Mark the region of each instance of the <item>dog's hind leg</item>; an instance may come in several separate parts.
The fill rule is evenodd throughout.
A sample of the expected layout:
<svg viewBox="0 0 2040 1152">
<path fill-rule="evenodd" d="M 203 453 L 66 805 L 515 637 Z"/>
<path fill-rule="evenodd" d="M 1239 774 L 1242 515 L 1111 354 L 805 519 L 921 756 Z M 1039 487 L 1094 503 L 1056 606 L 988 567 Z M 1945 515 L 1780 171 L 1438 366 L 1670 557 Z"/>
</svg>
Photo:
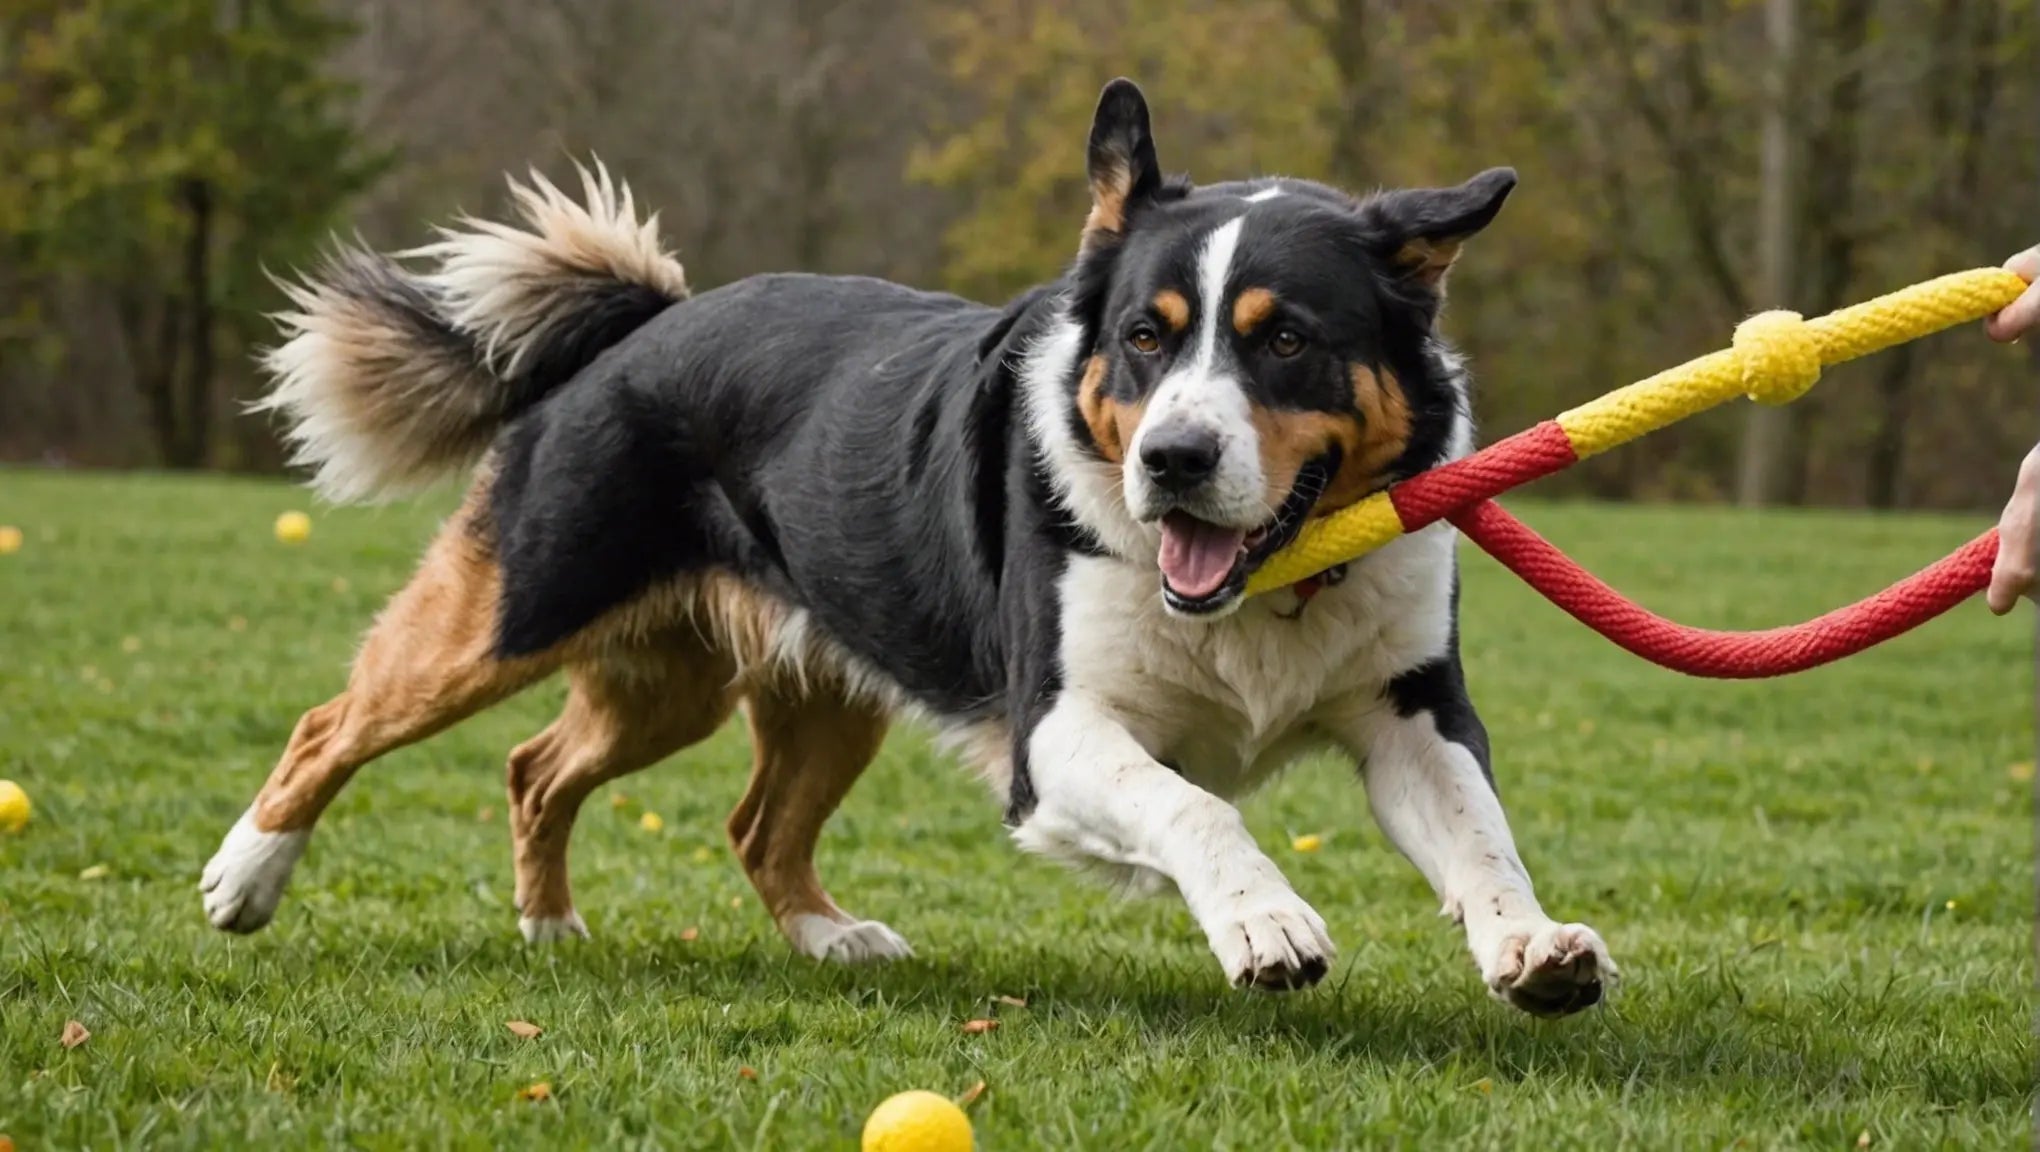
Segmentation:
<svg viewBox="0 0 2040 1152">
<path fill-rule="evenodd" d="M 750 691 L 746 704 L 754 745 L 754 770 L 749 788 L 727 823 L 731 841 L 756 891 L 794 947 L 807 956 L 841 962 L 897 959 L 912 955 L 907 941 L 881 922 L 859 920 L 840 909 L 822 887 L 812 858 L 822 827 L 877 752 L 887 728 L 886 712 L 875 704 L 854 701 L 823 687 L 809 694 L 790 687 L 761 686 Z"/>
<path fill-rule="evenodd" d="M 270 777 L 204 869 L 201 886 L 208 920 L 223 931 L 251 932 L 267 924 L 320 815 L 360 767 L 383 754 L 433 734 L 502 699 L 552 671 L 558 660 L 549 654 L 502 662 L 493 655 L 500 574 L 486 544 L 471 534 L 467 514 L 453 518 L 428 551 L 418 575 L 394 597 L 365 640 L 342 695 L 303 714 Z"/>
<path fill-rule="evenodd" d="M 520 930 L 532 942 L 587 934 L 571 900 L 567 857 L 572 825 L 583 802 L 602 783 L 639 770 L 712 734 L 733 711 L 735 664 L 731 656 L 710 649 L 689 626 L 663 635 L 651 643 L 621 647 L 569 665 L 570 693 L 563 713 L 551 726 L 510 753 L 507 775 Z"/>
</svg>

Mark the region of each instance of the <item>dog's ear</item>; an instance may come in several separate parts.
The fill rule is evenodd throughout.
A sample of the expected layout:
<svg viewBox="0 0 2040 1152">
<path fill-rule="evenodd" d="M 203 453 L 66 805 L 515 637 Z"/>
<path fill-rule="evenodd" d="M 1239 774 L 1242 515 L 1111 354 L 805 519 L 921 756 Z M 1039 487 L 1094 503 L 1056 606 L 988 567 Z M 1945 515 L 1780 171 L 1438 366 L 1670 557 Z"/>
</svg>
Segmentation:
<svg viewBox="0 0 2040 1152">
<path fill-rule="evenodd" d="M 1396 272 L 1429 289 L 1439 291 L 1465 240 L 1486 227 L 1495 217 L 1518 180 L 1513 168 L 1492 168 L 1453 188 L 1395 190 L 1377 194 L 1361 204 L 1361 215 L 1371 233 L 1371 244 Z"/>
<path fill-rule="evenodd" d="M 1162 182 L 1150 128 L 1149 110 L 1141 90 L 1130 80 L 1121 77 L 1108 84 L 1101 93 L 1089 139 L 1087 159 L 1092 205 L 1084 227 L 1082 249 L 1088 251 L 1122 237 L 1132 216 L 1161 189 Z"/>
</svg>

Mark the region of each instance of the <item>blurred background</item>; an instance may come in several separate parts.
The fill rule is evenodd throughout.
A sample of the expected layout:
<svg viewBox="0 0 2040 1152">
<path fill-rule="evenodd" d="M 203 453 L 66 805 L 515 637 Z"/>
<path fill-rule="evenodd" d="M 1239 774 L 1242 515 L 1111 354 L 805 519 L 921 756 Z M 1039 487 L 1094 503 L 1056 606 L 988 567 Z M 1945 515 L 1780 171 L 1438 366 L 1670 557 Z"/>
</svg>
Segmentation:
<svg viewBox="0 0 2040 1152">
<path fill-rule="evenodd" d="M 1487 439 L 1724 343 L 1738 317 L 1775 304 L 1812 314 L 1940 272 L 1993 263 L 2040 239 L 2040 4 L 2032 0 L 1462 0 L 1401 4 L 1377 0 L 974 0 L 0 0 L 0 460 L 73 466 L 280 471 L 273 429 L 239 409 L 261 387 L 249 361 L 280 298 L 263 271 L 298 267 L 336 230 L 388 247 L 423 241 L 429 220 L 502 208 L 502 172 L 534 165 L 558 177 L 595 152 L 656 206 L 698 289 L 781 268 L 874 274 L 994 301 L 1060 271 L 1086 211 L 1082 149 L 1097 88 L 1114 74 L 1135 76 L 1149 92 L 1163 165 L 1205 181 L 1281 173 L 1349 187 L 1454 182 L 1494 163 L 1519 167 L 1523 187 L 1455 274 L 1448 328 L 1475 358 Z M 2002 498 L 2018 456 L 2040 435 L 2040 349 L 2001 348 L 1966 330 L 1847 367 L 1789 411 L 1718 411 L 1544 485 L 1598 498 L 1980 509 Z"/>
</svg>

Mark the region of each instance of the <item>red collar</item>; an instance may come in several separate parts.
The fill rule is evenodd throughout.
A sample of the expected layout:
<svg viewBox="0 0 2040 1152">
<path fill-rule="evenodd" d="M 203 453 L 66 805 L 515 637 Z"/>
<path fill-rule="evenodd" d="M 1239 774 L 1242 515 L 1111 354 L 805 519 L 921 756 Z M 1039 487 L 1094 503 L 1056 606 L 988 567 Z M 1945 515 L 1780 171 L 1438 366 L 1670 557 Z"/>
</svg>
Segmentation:
<svg viewBox="0 0 2040 1152">
<path fill-rule="evenodd" d="M 1313 575 L 1290 586 L 1290 590 L 1298 599 L 1297 608 L 1286 616 L 1290 619 L 1298 619 L 1310 600 L 1323 590 L 1343 582 L 1347 574 L 1347 565 L 1341 564 Z"/>
</svg>

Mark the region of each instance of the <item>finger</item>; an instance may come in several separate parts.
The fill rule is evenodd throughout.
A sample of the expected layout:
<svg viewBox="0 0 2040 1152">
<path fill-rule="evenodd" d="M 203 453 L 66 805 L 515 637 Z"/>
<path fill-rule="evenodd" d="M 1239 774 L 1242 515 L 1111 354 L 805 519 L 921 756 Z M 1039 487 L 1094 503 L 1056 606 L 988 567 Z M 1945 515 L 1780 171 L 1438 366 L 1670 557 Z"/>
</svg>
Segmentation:
<svg viewBox="0 0 2040 1152">
<path fill-rule="evenodd" d="M 2015 302 L 1988 319 L 1986 323 L 1986 333 L 1991 339 L 2001 342 L 2015 341 L 2040 326 L 2040 282 L 2028 288 Z"/>
<path fill-rule="evenodd" d="M 2030 286 L 2015 302 L 1986 321 L 1986 333 L 1991 339 L 2001 342 L 2013 341 L 2040 325 L 2040 244 L 2011 257 L 2004 266 L 2028 281 Z"/>
</svg>

